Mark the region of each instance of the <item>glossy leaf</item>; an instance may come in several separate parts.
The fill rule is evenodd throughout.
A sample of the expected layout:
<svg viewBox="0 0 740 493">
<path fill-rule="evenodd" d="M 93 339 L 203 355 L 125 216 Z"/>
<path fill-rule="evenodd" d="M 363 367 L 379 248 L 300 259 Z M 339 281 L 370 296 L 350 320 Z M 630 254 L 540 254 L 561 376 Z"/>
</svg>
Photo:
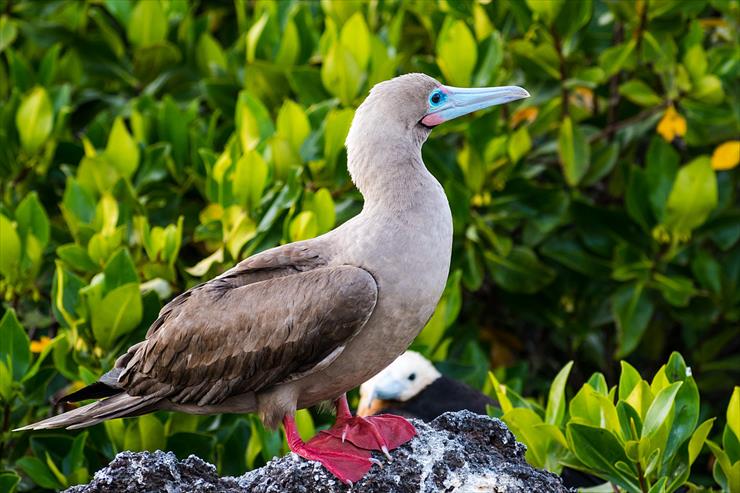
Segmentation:
<svg viewBox="0 0 740 493">
<path fill-rule="evenodd" d="M 715 175 L 708 157 L 700 157 L 681 168 L 678 172 L 672 189 L 667 202 L 664 225 L 676 235 L 680 237 L 685 237 L 690 234 L 693 229 L 703 224 L 706 219 L 717 203 L 717 184 Z"/>
<path fill-rule="evenodd" d="M 612 310 L 619 334 L 619 348 L 617 353 L 618 357 L 622 357 L 632 352 L 639 342 L 653 314 L 654 306 L 645 288 L 640 284 L 627 284 L 617 290 L 611 298 Z"/>
<path fill-rule="evenodd" d="M 476 41 L 463 20 L 450 20 L 442 30 L 438 38 L 436 47 L 437 57 L 437 62 L 447 83 L 451 85 L 465 87 L 469 85 L 478 57 Z"/>
<path fill-rule="evenodd" d="M 23 148 L 29 152 L 36 152 L 41 146 L 45 144 L 52 131 L 54 120 L 53 108 L 50 99 L 46 90 L 42 87 L 37 86 L 30 91 L 22 100 L 16 114 L 15 123 Z"/>
<path fill-rule="evenodd" d="M 8 309 L 0 321 L 0 360 L 12 371 L 11 375 L 14 380 L 19 381 L 24 376 L 30 365 L 31 359 L 31 354 L 29 348 L 30 344 L 29 339 L 25 331 L 18 321 L 15 311 L 12 309 Z"/>
<path fill-rule="evenodd" d="M 568 184 L 575 187 L 585 175 L 588 170 L 590 159 L 590 148 L 586 139 L 577 124 L 573 123 L 570 117 L 566 117 L 561 126 L 558 141 L 558 147 L 560 160 L 565 178 Z"/>
</svg>

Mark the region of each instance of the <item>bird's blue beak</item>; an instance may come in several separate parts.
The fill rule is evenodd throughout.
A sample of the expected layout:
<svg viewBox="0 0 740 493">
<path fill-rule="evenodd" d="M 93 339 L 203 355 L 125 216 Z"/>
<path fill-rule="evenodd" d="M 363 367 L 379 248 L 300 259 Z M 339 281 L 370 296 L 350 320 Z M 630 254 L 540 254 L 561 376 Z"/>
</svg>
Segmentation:
<svg viewBox="0 0 740 493">
<path fill-rule="evenodd" d="M 440 86 L 437 90 L 441 92 L 441 98 L 438 104 L 434 105 L 434 100 L 430 100 L 428 112 L 420 122 L 426 126 L 431 127 L 478 110 L 492 106 L 506 103 L 529 97 L 529 92 L 519 86 L 507 86 L 483 88 L 460 88 L 448 86 Z"/>
</svg>

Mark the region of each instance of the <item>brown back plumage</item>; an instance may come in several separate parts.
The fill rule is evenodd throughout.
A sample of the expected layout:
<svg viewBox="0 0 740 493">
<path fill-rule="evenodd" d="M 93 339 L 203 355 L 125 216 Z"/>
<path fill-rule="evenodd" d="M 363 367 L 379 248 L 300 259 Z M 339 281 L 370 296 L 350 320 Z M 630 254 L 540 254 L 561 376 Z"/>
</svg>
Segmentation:
<svg viewBox="0 0 740 493">
<path fill-rule="evenodd" d="M 298 243 L 276 248 L 251 257 L 217 278 L 186 291 L 167 304 L 149 330 L 145 340 L 134 345 L 116 361 L 115 368 L 102 377 L 100 381 L 66 398 L 94 397 L 119 393 L 112 397 L 26 427 L 32 429 L 88 426 L 106 419 L 136 415 L 176 404 L 204 406 L 218 404 L 230 397 L 258 391 L 309 373 L 327 358 L 335 358 L 371 315 L 377 299 L 377 286 L 372 276 L 361 268 L 345 265 L 328 267 L 327 260 L 304 244 Z"/>
</svg>

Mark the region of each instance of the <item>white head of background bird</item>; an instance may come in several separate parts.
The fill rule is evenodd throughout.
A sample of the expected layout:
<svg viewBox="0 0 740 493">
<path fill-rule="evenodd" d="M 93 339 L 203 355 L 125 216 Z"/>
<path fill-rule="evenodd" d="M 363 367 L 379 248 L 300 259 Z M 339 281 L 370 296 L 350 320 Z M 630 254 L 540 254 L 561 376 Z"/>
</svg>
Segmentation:
<svg viewBox="0 0 740 493">
<path fill-rule="evenodd" d="M 387 367 L 372 378 L 361 385 L 360 390 L 360 402 L 358 406 L 358 413 L 362 413 L 372 407 L 374 399 L 405 402 L 417 395 L 426 387 L 436 380 L 441 377 L 441 373 L 437 370 L 431 362 L 415 351 L 406 351 Z"/>
</svg>

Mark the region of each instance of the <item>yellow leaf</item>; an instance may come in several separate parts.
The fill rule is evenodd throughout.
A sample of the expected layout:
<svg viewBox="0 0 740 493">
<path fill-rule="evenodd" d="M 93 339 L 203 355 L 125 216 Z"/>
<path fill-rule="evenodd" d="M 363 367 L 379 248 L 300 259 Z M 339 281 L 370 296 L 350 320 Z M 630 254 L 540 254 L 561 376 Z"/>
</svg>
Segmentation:
<svg viewBox="0 0 740 493">
<path fill-rule="evenodd" d="M 716 148 L 711 159 L 711 165 L 714 170 L 727 170 L 732 169 L 740 163 L 740 139 L 723 143 Z"/>
<path fill-rule="evenodd" d="M 39 341 L 35 340 L 31 341 L 30 348 L 31 352 L 36 353 L 41 353 L 44 349 L 47 346 L 51 343 L 51 339 L 47 336 L 42 336 Z"/>
<path fill-rule="evenodd" d="M 539 111 L 537 107 L 526 107 L 518 110 L 512 115 L 511 120 L 511 127 L 514 128 L 523 121 L 526 121 L 527 123 L 531 123 L 537 118 Z"/>
<path fill-rule="evenodd" d="M 662 118 L 657 127 L 657 132 L 668 142 L 672 142 L 677 137 L 683 137 L 687 132 L 686 120 L 677 112 L 673 106 L 669 106 L 666 110 Z"/>
</svg>

